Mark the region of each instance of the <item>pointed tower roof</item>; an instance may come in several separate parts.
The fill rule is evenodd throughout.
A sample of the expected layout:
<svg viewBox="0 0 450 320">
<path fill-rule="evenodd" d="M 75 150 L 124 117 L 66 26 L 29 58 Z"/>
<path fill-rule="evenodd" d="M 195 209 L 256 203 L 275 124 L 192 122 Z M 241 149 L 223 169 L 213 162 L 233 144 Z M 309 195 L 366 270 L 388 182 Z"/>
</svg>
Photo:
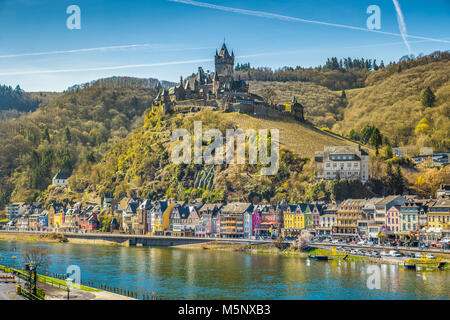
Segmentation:
<svg viewBox="0 0 450 320">
<path fill-rule="evenodd" d="M 220 51 L 219 55 L 222 56 L 226 57 L 230 56 L 227 48 L 225 42 L 224 42 Z"/>
</svg>

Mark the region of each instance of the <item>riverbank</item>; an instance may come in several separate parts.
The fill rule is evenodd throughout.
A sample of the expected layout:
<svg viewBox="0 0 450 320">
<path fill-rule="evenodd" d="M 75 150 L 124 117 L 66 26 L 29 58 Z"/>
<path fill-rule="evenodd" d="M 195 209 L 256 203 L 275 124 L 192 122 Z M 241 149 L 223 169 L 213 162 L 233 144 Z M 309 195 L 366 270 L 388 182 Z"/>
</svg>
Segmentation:
<svg viewBox="0 0 450 320">
<path fill-rule="evenodd" d="M 252 254 L 280 255 L 285 256 L 302 258 L 306 258 L 310 255 L 326 256 L 331 260 L 336 260 L 357 261 L 374 263 L 379 264 L 385 264 L 398 265 L 401 260 L 391 257 L 380 257 L 378 258 L 347 254 L 346 252 L 329 250 L 320 248 L 310 247 L 307 251 L 303 251 L 296 249 L 291 246 L 277 247 L 276 243 L 264 244 L 241 244 L 227 243 L 211 241 L 207 243 L 183 245 L 177 247 L 177 248 L 197 250 L 226 251 L 240 252 Z M 448 260 L 445 260 L 447 264 L 440 270 L 450 270 L 450 264 Z"/>
<path fill-rule="evenodd" d="M 29 234 L 17 232 L 18 233 L 0 233 L 0 241 L 17 241 L 43 243 L 69 243 L 73 244 L 94 245 L 119 246 L 127 246 L 126 242 L 122 243 L 118 243 L 114 241 L 110 241 L 102 239 L 69 238 L 62 234 L 57 233 L 39 234 Z"/>
<path fill-rule="evenodd" d="M 72 300 L 136 300 L 136 299 L 126 296 L 90 287 L 84 285 L 72 284 L 69 293 L 69 299 Z M 68 293 L 67 290 L 67 281 L 38 274 L 37 277 L 37 287 L 45 294 L 45 300 L 67 300 Z M 23 274 L 23 270 L 14 269 L 0 265 L 0 270 L 5 273 L 12 274 L 13 270 Z"/>
</svg>

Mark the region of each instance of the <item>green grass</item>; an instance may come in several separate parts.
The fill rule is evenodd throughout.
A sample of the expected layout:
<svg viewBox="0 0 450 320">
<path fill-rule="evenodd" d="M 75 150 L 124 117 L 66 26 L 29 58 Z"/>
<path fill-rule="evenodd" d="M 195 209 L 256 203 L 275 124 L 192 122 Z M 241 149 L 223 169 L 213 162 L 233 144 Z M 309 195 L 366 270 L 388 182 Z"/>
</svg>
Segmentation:
<svg viewBox="0 0 450 320">
<path fill-rule="evenodd" d="M 40 275 L 38 275 L 38 281 L 50 284 L 61 286 L 62 288 L 66 288 L 67 286 L 67 282 L 64 280 L 54 278 L 46 276 Z M 98 292 L 103 291 L 98 289 L 89 287 L 83 285 L 79 285 L 77 289 L 84 291 L 91 292 Z"/>
</svg>

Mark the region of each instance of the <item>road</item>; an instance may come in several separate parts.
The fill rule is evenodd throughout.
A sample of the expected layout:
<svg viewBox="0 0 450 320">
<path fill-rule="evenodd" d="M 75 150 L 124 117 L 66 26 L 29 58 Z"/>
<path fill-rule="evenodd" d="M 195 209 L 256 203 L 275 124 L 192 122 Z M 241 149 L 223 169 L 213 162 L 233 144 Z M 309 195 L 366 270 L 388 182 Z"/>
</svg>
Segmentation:
<svg viewBox="0 0 450 320">
<path fill-rule="evenodd" d="M 16 290 L 15 283 L 9 282 L 2 282 L 4 281 L 0 282 L 0 300 L 26 300 L 22 297 L 16 294 Z M 4 275 L 4 273 L 0 273 L 0 275 Z"/>
<path fill-rule="evenodd" d="M 366 245 L 348 244 L 342 243 L 320 242 L 312 242 L 310 246 L 316 246 L 320 248 L 343 247 L 353 249 L 372 250 L 376 250 L 380 252 L 385 251 L 397 250 L 401 252 L 409 252 L 431 254 L 435 253 L 439 254 L 450 255 L 450 250 L 447 249 L 431 248 L 405 247 L 401 246 L 394 247 L 390 246 L 372 245 Z"/>
</svg>

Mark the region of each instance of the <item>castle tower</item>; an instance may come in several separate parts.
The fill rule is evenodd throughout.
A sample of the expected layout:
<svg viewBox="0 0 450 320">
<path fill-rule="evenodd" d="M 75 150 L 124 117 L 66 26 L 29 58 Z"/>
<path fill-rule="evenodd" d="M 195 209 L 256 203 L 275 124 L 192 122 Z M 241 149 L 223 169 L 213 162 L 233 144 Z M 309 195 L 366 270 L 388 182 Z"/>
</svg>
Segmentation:
<svg viewBox="0 0 450 320">
<path fill-rule="evenodd" d="M 221 49 L 218 54 L 216 49 L 215 62 L 215 72 L 219 78 L 221 83 L 225 87 L 231 87 L 233 77 L 234 67 L 234 52 L 230 55 L 224 41 Z"/>
</svg>

